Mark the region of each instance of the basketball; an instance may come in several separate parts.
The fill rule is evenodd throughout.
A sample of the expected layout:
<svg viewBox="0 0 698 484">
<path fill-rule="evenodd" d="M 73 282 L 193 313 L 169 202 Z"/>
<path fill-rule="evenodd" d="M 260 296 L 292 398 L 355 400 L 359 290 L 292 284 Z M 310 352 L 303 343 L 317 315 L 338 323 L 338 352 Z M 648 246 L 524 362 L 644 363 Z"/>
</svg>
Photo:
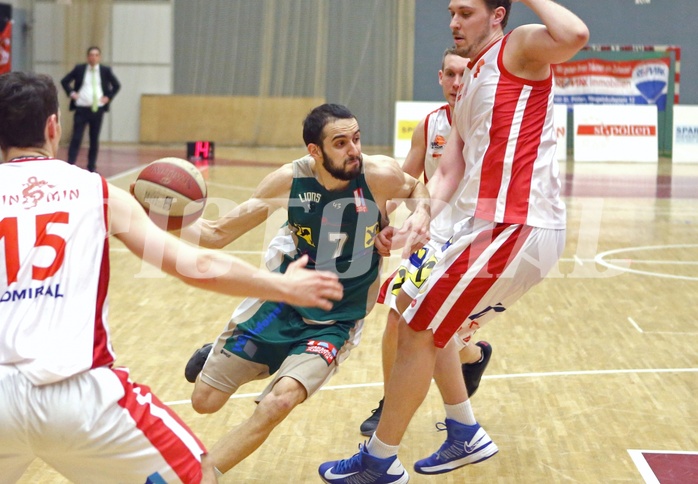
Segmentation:
<svg viewBox="0 0 698 484">
<path fill-rule="evenodd" d="M 133 187 L 133 194 L 149 216 L 157 225 L 168 230 L 178 230 L 189 225 L 199 218 L 204 211 L 207 195 L 207 186 L 201 173 L 193 164 L 183 159 L 172 157 L 168 157 L 153 161 L 140 172 Z"/>
</svg>

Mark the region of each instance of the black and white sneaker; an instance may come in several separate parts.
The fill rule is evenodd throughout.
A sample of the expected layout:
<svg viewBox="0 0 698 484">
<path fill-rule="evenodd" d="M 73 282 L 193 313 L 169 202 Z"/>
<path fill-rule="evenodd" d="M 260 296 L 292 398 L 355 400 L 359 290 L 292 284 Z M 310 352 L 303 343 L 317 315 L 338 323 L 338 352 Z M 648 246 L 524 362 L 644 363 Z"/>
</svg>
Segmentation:
<svg viewBox="0 0 698 484">
<path fill-rule="evenodd" d="M 487 341 L 480 341 L 475 344 L 480 347 L 482 352 L 482 357 L 480 361 L 475 363 L 466 363 L 462 364 L 462 372 L 469 398 L 472 397 L 478 389 L 482 376 L 490 360 L 492 352 L 492 347 Z"/>
<path fill-rule="evenodd" d="M 184 372 L 185 378 L 190 382 L 195 384 L 197 377 L 201 371 L 212 349 L 213 343 L 208 343 L 195 351 L 187 363 Z"/>
<path fill-rule="evenodd" d="M 384 400 L 382 398 L 379 403 L 377 408 L 372 410 L 372 415 L 369 417 L 361 424 L 360 429 L 361 434 L 365 436 L 372 436 L 376 429 L 378 425 L 382 413 L 383 405 Z"/>
</svg>

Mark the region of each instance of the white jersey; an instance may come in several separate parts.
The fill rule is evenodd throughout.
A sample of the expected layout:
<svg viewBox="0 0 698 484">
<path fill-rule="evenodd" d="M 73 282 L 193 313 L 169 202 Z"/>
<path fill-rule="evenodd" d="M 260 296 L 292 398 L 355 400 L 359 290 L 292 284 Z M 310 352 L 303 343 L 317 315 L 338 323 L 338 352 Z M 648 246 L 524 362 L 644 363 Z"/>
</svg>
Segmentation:
<svg viewBox="0 0 698 484">
<path fill-rule="evenodd" d="M 424 181 L 426 184 L 436 171 L 451 130 L 451 112 L 449 104 L 446 104 L 426 115 L 424 127 L 425 131 L 426 151 L 424 166 Z"/>
<path fill-rule="evenodd" d="M 109 275 L 107 215 L 108 185 L 102 177 L 55 159 L 23 159 L 0 164 L 0 250 L 3 257 L 0 261 L 0 365 L 13 365 L 33 383 L 39 385 L 60 381 L 91 368 L 111 365 L 114 361 L 107 323 L 107 291 Z"/>
<path fill-rule="evenodd" d="M 424 180 L 426 184 L 436 171 L 451 131 L 451 108 L 446 104 L 426 115 L 424 126 L 425 131 L 426 153 L 424 163 Z M 438 243 L 446 243 L 453 232 L 455 225 L 465 217 L 464 213 L 455 206 L 451 204 L 442 210 L 432 221 L 430 227 L 430 233 L 431 239 Z"/>
<path fill-rule="evenodd" d="M 470 70 L 459 93 L 454 112 L 455 126 L 464 142 L 463 155 L 465 162 L 464 179 L 456 195 L 458 208 L 470 216 L 499 223 L 521 224 L 552 229 L 564 229 L 566 224 L 565 205 L 560 199 L 559 168 L 556 159 L 556 137 L 553 112 L 553 74 L 543 81 L 531 81 L 519 78 L 508 72 L 503 65 L 502 54 L 508 35 L 491 46 L 469 64 Z"/>
</svg>

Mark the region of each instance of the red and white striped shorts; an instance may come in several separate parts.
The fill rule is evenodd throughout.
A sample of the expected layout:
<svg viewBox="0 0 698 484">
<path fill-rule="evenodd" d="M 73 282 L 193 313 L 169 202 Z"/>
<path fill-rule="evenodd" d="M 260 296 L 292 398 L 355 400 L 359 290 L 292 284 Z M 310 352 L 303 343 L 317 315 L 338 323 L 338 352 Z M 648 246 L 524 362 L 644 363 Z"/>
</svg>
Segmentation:
<svg viewBox="0 0 698 484">
<path fill-rule="evenodd" d="M 565 241 L 565 230 L 546 229 L 515 224 L 503 224 L 470 218 L 446 244 L 430 242 L 406 260 L 383 286 L 379 300 L 397 310 L 412 328 L 419 331 L 428 329 L 434 332 L 435 346 L 444 347 L 455 334 L 462 345 L 467 343 L 475 332 L 494 316 L 506 310 L 527 291 L 542 280 L 555 265 L 562 254 Z M 401 290 L 413 300 L 407 308 L 397 308 L 397 295 Z"/>
</svg>

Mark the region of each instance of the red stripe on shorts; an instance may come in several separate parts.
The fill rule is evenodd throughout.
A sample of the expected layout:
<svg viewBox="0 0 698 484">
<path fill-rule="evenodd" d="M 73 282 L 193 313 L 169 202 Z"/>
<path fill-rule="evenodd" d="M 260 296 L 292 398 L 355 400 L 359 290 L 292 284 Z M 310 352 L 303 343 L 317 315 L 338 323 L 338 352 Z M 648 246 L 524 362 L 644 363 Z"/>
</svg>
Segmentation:
<svg viewBox="0 0 698 484">
<path fill-rule="evenodd" d="M 377 300 L 377 303 L 381 304 L 385 304 L 385 300 L 388 295 L 392 290 L 393 282 L 394 284 L 394 279 L 397 273 L 397 269 L 382 283 Z"/>
<path fill-rule="evenodd" d="M 159 452 L 183 483 L 199 483 L 202 477 L 200 456 L 195 455 L 182 439 L 180 434 L 189 434 L 200 448 L 201 453 L 205 453 L 205 447 L 177 414 L 164 404 L 150 391 L 149 387 L 131 381 L 128 377 L 128 372 L 114 368 L 114 372 L 120 380 L 125 390 L 125 396 L 119 401 L 119 405 L 127 411 L 135 422 L 137 427 Z M 167 423 L 159 414 L 168 419 Z"/>
<path fill-rule="evenodd" d="M 484 296 L 499 279 L 511 260 L 512 253 L 516 254 L 530 233 L 530 227 L 518 226 L 514 231 L 490 258 L 488 262 L 459 295 L 456 302 L 434 333 L 434 342 L 437 347 L 443 348 L 458 330 Z M 423 330 L 428 328 L 437 312 L 454 290 L 473 262 L 478 260 L 497 237 L 511 225 L 498 223 L 493 229 L 481 232 L 470 245 L 453 263 L 429 292 L 412 319 L 410 326 L 416 330 Z"/>
</svg>

